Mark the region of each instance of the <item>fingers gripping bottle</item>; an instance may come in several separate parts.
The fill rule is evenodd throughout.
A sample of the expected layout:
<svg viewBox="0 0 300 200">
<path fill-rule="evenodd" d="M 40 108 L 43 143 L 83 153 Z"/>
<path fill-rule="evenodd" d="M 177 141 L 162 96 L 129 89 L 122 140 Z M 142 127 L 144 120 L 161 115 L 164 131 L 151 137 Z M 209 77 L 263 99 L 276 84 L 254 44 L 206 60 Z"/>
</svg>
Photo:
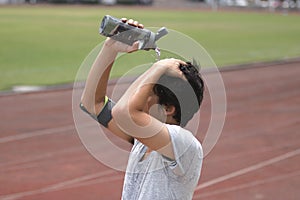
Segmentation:
<svg viewBox="0 0 300 200">
<path fill-rule="evenodd" d="M 168 33 L 167 29 L 164 27 L 161 28 L 155 33 L 147 29 L 142 29 L 128 24 L 123 22 L 119 19 L 108 15 L 106 15 L 102 20 L 99 30 L 100 34 L 107 37 L 111 37 L 113 39 L 129 45 L 131 46 L 134 42 L 139 41 L 139 49 L 149 50 L 150 49 L 156 49 L 156 41 Z"/>
</svg>

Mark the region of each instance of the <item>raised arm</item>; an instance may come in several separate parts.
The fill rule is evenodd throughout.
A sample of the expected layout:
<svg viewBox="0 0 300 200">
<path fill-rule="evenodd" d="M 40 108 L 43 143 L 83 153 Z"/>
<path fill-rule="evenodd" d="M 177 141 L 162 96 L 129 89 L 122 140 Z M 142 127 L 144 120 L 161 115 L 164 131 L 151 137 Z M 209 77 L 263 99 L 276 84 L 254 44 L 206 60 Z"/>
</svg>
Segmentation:
<svg viewBox="0 0 300 200">
<path fill-rule="evenodd" d="M 103 47 L 97 57 L 93 64 L 91 69 L 88 75 L 84 90 L 81 99 L 81 103 L 89 113 L 94 115 L 98 115 L 103 106 L 107 89 L 107 85 L 109 77 L 110 72 L 115 59 L 117 55 L 117 52 L 110 48 L 109 49 L 108 40 L 106 40 Z"/>
<path fill-rule="evenodd" d="M 104 106 L 106 96 L 108 80 L 112 66 L 116 57 L 119 52 L 132 52 L 138 50 L 138 41 L 131 46 L 116 41 L 109 38 L 107 38 L 101 50 L 93 64 L 87 78 L 84 90 L 81 99 L 81 107 L 87 112 L 95 118 L 99 115 Z M 117 131 L 114 125 L 110 124 L 108 128 L 118 136 L 128 141 L 132 141 L 132 137 L 124 134 L 120 131 Z M 129 19 L 128 24 L 135 26 L 139 26 L 141 29 L 144 26 L 139 24 L 135 21 Z M 128 20 L 124 20 L 124 24 L 125 22 Z"/>
<path fill-rule="evenodd" d="M 174 111 L 174 107 L 169 109 L 166 107 L 161 109 L 157 102 L 149 105 L 149 99 L 155 99 L 153 92 L 153 86 L 163 74 L 179 77 L 184 79 L 184 76 L 179 69 L 180 62 L 184 66 L 185 62 L 175 59 L 167 59 L 155 63 L 153 66 L 142 75 L 129 87 L 125 93 L 117 103 L 110 111 L 112 115 L 109 120 L 106 126 L 113 134 L 127 141 L 132 143 L 134 138 L 138 140 L 147 146 L 152 150 L 155 150 L 168 157 L 173 159 L 174 155 L 168 130 L 165 123 L 172 124 L 172 114 Z M 105 101 L 108 80 L 110 72 L 116 57 L 119 52 L 132 52 L 138 50 L 138 42 L 134 43 L 132 47 L 108 38 L 105 42 L 102 49 L 93 64 L 88 76 L 82 97 L 81 102 L 85 110 L 99 121 L 98 117 L 104 113 Z M 161 116 L 166 118 L 161 120 L 160 117 L 150 114 L 154 109 L 158 112 L 163 112 Z M 138 26 L 138 22 L 131 25 Z"/>
<path fill-rule="evenodd" d="M 94 115 L 98 115 L 101 110 L 103 106 L 106 94 L 107 89 L 107 85 L 111 69 L 113 65 L 114 61 L 116 57 L 119 52 L 131 52 L 137 50 L 138 44 L 137 42 L 132 46 L 125 45 L 121 43 L 108 38 L 105 42 L 101 50 L 93 64 L 91 69 L 88 75 L 84 90 L 81 98 L 81 102 L 88 112 Z"/>
</svg>

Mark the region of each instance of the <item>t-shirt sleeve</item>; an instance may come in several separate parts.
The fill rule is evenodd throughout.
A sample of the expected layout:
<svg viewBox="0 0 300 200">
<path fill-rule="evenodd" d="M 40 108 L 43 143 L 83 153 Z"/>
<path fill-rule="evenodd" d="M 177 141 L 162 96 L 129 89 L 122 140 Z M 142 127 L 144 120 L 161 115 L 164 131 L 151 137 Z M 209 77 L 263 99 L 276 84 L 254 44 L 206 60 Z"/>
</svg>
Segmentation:
<svg viewBox="0 0 300 200">
<path fill-rule="evenodd" d="M 174 153 L 175 160 L 171 160 L 167 158 L 164 158 L 169 166 L 173 171 L 176 175 L 181 176 L 185 175 L 190 169 L 192 167 L 201 168 L 202 161 L 203 157 L 203 153 L 201 145 L 199 141 L 195 138 L 191 132 L 176 125 L 172 125 L 166 124 L 167 127 L 170 135 Z"/>
</svg>

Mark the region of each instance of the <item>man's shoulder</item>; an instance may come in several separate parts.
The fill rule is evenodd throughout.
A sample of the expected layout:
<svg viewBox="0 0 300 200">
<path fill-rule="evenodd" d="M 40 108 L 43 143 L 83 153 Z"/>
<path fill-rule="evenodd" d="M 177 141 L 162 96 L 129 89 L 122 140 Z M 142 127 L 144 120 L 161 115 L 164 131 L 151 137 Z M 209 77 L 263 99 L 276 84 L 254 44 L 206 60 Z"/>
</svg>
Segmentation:
<svg viewBox="0 0 300 200">
<path fill-rule="evenodd" d="M 176 125 L 165 124 L 168 129 L 171 139 L 174 148 L 184 149 L 185 152 L 188 148 L 189 149 L 193 151 L 198 151 L 201 155 L 202 153 L 202 146 L 198 139 L 195 137 L 191 131 Z"/>
<path fill-rule="evenodd" d="M 191 131 L 187 129 L 181 127 L 177 125 L 167 124 L 166 125 L 166 126 L 169 132 L 170 136 L 175 138 L 176 139 L 181 139 L 185 140 L 192 141 L 199 143 L 199 145 L 200 145 L 199 141 L 197 139 Z"/>
</svg>

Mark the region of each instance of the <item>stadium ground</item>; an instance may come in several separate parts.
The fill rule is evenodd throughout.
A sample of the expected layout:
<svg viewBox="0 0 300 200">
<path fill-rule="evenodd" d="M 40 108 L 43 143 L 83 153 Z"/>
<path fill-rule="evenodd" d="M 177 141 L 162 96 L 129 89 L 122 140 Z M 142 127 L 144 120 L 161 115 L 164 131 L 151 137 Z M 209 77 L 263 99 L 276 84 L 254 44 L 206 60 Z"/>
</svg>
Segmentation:
<svg viewBox="0 0 300 200">
<path fill-rule="evenodd" d="M 228 107 L 225 125 L 221 137 L 212 152 L 205 158 L 200 181 L 194 196 L 194 200 L 212 200 L 216 199 L 229 200 L 271 199 L 276 200 L 296 200 L 300 198 L 300 142 L 299 138 L 300 120 L 300 92 L 299 88 L 300 60 L 296 61 L 243 67 L 236 69 L 223 70 L 221 74 L 224 80 L 227 94 Z M 0 96 L 1 111 L 0 132 L 0 199 L 48 200 L 57 199 L 111 199 L 120 199 L 124 174 L 109 168 L 94 159 L 85 149 L 81 143 L 74 126 L 72 114 L 72 89 L 64 89 L 37 93 L 4 95 Z M 202 116 L 209 116 L 209 100 L 204 100 Z M 114 142 L 126 149 L 130 147 L 113 137 Z M 203 118 L 203 124 L 207 123 L 207 119 Z M 201 132 L 196 136 L 201 140 Z M 111 153 L 108 148 L 107 154 Z"/>
</svg>

